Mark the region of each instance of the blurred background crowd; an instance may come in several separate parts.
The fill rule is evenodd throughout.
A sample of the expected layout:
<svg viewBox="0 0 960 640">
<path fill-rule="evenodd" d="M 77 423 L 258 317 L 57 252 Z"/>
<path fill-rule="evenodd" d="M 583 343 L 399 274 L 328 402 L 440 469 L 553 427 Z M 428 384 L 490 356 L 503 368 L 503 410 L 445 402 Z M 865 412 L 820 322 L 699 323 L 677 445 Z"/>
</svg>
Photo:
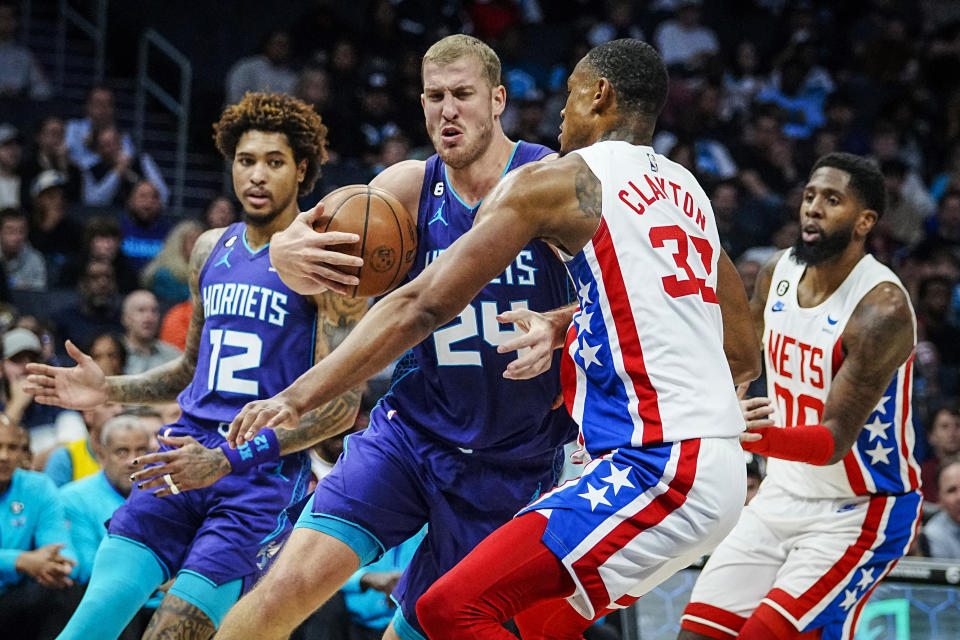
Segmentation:
<svg viewBox="0 0 960 640">
<path fill-rule="evenodd" d="M 238 220 L 238 208 L 212 143 L 210 125 L 223 107 L 250 91 L 282 91 L 312 103 L 329 128 L 330 158 L 316 191 L 300 201 L 304 209 L 337 186 L 367 181 L 386 165 L 431 154 L 420 106 L 420 56 L 433 41 L 452 32 L 472 33 L 488 42 L 501 56 L 509 103 L 502 122 L 509 136 L 555 147 L 568 72 L 589 47 L 620 36 L 642 38 L 657 46 L 672 72 L 669 98 L 654 139 L 655 149 L 691 169 L 710 195 L 724 246 L 736 263 L 749 295 L 759 268 L 772 252 L 795 243 L 801 189 L 816 157 L 834 150 L 874 157 L 887 180 L 889 207 L 868 242 L 871 252 L 897 272 L 911 295 L 918 321 L 913 407 L 928 515 L 952 523 L 953 543 L 933 543 L 922 536 L 914 553 L 960 558 L 960 471 L 939 474 L 939 462 L 960 451 L 960 4 L 952 0 L 869 0 L 853 3 L 812 0 L 383 0 L 292 2 L 164 2 L 110 3 L 107 17 L 105 74 L 78 90 L 52 78 L 53 57 L 43 36 L 44 16 L 55 15 L 54 2 L 2 2 L 0 8 L 0 329 L 3 333 L 0 407 L 8 424 L 23 426 L 22 466 L 43 471 L 59 486 L 101 467 L 100 427 L 120 411 L 157 427 L 176 416 L 176 406 L 159 411 L 117 407 L 82 415 L 38 405 L 19 389 L 27 361 L 70 363 L 62 347 L 67 339 L 92 355 L 107 373 L 139 372 L 178 355 L 190 314 L 187 259 L 200 232 Z M 173 198 L 174 176 L 167 158 L 172 128 L 136 144 L 130 129 L 136 35 L 149 26 L 161 31 L 195 66 L 188 149 L 212 178 Z M 88 12 L 98 1 L 68 3 Z"/>
</svg>

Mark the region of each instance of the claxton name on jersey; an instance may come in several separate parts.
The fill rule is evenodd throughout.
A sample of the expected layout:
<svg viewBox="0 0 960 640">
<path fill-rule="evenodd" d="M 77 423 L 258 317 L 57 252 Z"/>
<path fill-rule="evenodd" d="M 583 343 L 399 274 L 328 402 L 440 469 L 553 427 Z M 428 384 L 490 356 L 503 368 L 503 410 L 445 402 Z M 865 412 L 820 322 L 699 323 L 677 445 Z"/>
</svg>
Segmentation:
<svg viewBox="0 0 960 640">
<path fill-rule="evenodd" d="M 230 283 L 214 283 L 203 288 L 202 295 L 204 314 L 206 318 L 218 315 L 233 315 L 263 321 L 282 327 L 288 314 L 286 307 L 288 299 L 287 294 L 265 287 L 244 283 Z"/>
<path fill-rule="evenodd" d="M 701 230 L 705 230 L 706 218 L 701 212 L 701 208 L 692 194 L 684 189 L 681 185 L 660 176 L 643 175 L 642 178 L 629 180 L 625 186 L 618 190 L 618 198 L 639 215 L 643 215 L 648 207 L 661 200 L 671 201 L 689 218 L 693 219 Z"/>
</svg>

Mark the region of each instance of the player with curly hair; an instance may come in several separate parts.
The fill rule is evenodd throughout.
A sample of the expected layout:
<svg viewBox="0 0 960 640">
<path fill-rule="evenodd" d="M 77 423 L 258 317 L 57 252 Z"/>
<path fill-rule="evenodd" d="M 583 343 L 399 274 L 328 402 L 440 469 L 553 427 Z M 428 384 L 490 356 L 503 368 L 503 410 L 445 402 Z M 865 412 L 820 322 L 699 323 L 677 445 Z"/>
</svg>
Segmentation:
<svg viewBox="0 0 960 640">
<path fill-rule="evenodd" d="M 346 393 L 303 418 L 302 431 L 285 433 L 266 430 L 248 447 L 230 450 L 223 438 L 231 419 L 247 401 L 269 397 L 285 387 L 331 350 L 364 313 L 367 301 L 344 298 L 331 291 L 304 297 L 287 288 L 272 267 L 267 247 L 273 233 L 285 228 L 298 213 L 297 195 L 311 192 L 325 158 L 326 128 L 317 114 L 302 102 L 280 94 L 249 94 L 237 104 L 227 108 L 214 128 L 217 147 L 232 164 L 233 185 L 244 211 L 244 221 L 200 235 L 190 258 L 193 311 L 184 354 L 170 363 L 135 376 L 105 376 L 93 360 L 69 342 L 66 349 L 78 364 L 70 368 L 44 366 L 32 368 L 27 389 L 42 403 L 85 410 L 107 401 L 143 404 L 179 401 L 183 416 L 163 430 L 161 451 L 140 457 L 132 494 L 110 519 L 109 534 L 99 548 L 85 597 L 59 638 L 116 638 L 159 585 L 173 578 L 173 583 L 145 632 L 144 638 L 209 638 L 244 588 L 257 579 L 291 527 L 285 509 L 305 497 L 310 468 L 304 449 L 353 425 L 361 397 L 358 389 Z M 355 234 L 329 233 L 331 244 L 357 242 Z M 359 259 L 341 256 L 347 266 Z"/>
</svg>

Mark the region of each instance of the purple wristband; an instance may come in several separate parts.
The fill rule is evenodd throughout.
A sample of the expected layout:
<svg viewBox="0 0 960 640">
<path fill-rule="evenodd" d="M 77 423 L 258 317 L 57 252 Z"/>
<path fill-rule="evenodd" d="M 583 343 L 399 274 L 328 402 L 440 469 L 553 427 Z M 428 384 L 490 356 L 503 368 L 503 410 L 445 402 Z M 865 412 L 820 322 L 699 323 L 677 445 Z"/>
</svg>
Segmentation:
<svg viewBox="0 0 960 640">
<path fill-rule="evenodd" d="M 220 446 L 231 466 L 231 473 L 241 473 L 262 463 L 274 461 L 280 459 L 280 446 L 275 431 L 265 427 L 259 431 L 252 440 L 234 449 L 230 448 L 229 444 L 224 443 Z"/>
</svg>

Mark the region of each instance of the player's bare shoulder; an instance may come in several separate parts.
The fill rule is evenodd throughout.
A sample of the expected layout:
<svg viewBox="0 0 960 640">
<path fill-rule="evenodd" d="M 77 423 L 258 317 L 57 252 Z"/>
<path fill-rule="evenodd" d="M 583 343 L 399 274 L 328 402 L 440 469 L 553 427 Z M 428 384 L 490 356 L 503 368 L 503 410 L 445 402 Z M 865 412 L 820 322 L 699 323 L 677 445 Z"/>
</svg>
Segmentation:
<svg viewBox="0 0 960 640">
<path fill-rule="evenodd" d="M 766 299 L 768 295 L 773 273 L 778 263 L 784 254 L 791 249 L 783 249 L 773 253 L 761 267 L 758 273 L 754 293 L 754 299 L 759 299 L 762 304 Z"/>
<path fill-rule="evenodd" d="M 497 186 L 493 193 L 500 199 L 523 207 L 530 210 L 541 210 L 547 207 L 562 207 L 571 208 L 583 218 L 599 218 L 601 214 L 602 191 L 600 182 L 579 155 L 569 155 L 564 157 L 546 161 L 531 162 L 511 171 Z"/>
<path fill-rule="evenodd" d="M 191 253 L 190 262 L 191 275 L 193 279 L 197 279 L 204 265 L 216 246 L 218 242 L 225 232 L 227 227 L 206 230 L 198 238 Z"/>
<path fill-rule="evenodd" d="M 216 245 L 227 229 L 226 227 L 210 229 L 202 233 L 198 238 L 191 253 L 190 261 L 191 269 L 195 269 L 199 271 L 209 257 Z"/>
<path fill-rule="evenodd" d="M 895 366 L 907 360 L 915 345 L 915 336 L 913 311 L 907 296 L 903 289 L 892 282 L 881 282 L 868 292 L 857 305 L 843 333 L 843 343 L 846 351 L 858 351 L 865 360 L 891 364 Z"/>
<path fill-rule="evenodd" d="M 421 190 L 426 168 L 426 161 L 416 160 L 407 160 L 396 163 L 385 169 L 371 180 L 369 184 L 387 191 L 394 195 L 403 205 L 407 211 L 414 212 L 418 210 Z"/>
<path fill-rule="evenodd" d="M 570 255 L 576 254 L 595 232 L 602 213 L 602 191 L 600 182 L 579 155 L 573 154 L 545 162 L 528 163 L 507 174 L 485 200 L 485 206 L 481 208 L 481 214 L 492 215 L 504 208 L 519 212 L 536 230 L 536 236 L 562 249 Z"/>
</svg>

